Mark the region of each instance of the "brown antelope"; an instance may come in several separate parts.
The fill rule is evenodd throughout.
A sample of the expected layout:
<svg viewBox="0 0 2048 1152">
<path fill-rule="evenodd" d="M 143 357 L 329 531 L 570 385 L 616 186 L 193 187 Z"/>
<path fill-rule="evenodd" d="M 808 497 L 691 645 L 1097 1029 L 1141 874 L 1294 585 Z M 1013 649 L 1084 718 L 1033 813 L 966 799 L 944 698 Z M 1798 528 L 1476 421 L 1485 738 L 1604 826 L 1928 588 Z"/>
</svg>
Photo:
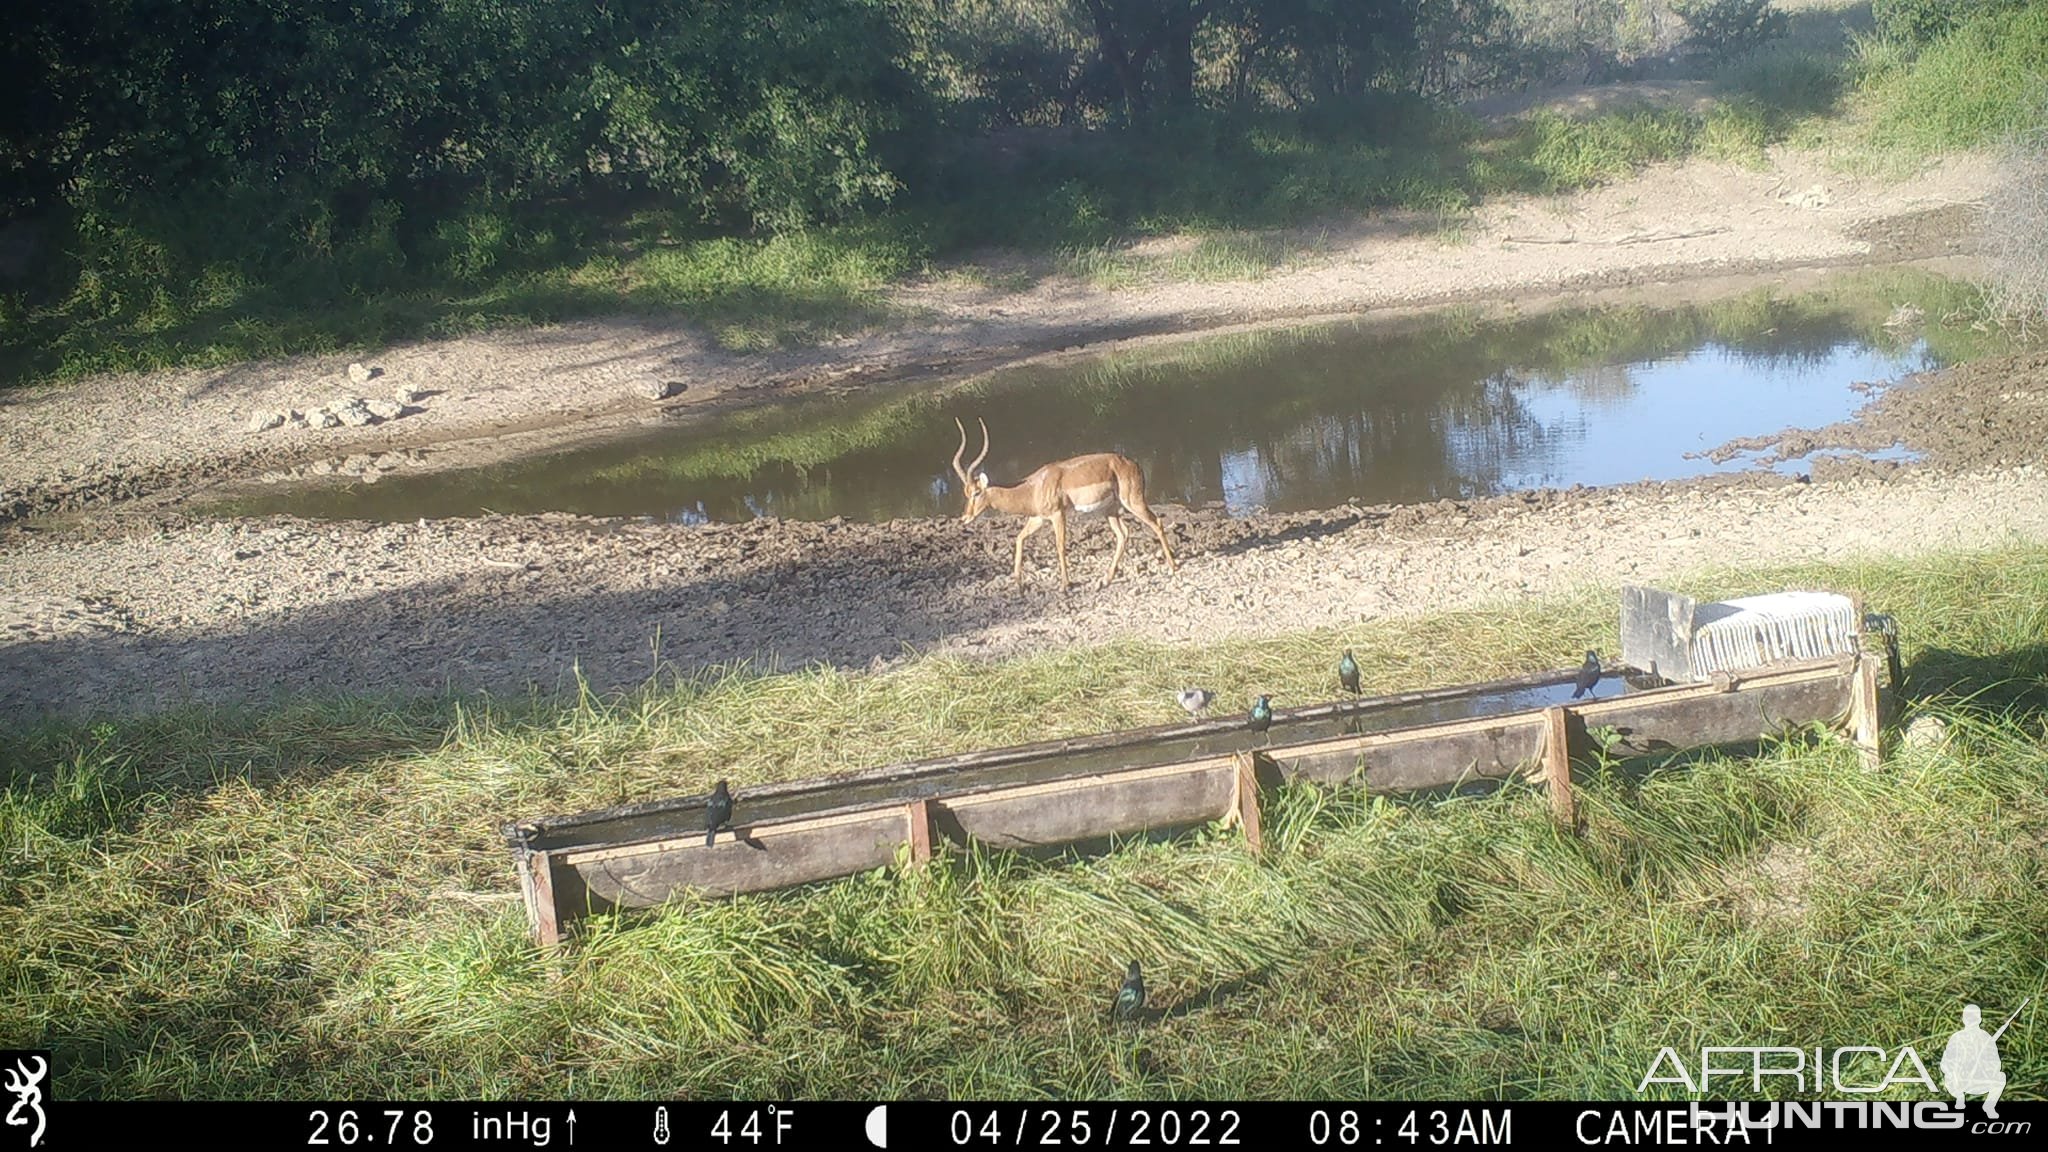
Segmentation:
<svg viewBox="0 0 2048 1152">
<path fill-rule="evenodd" d="M 1105 587 L 1113 580 L 1129 539 L 1121 515 L 1127 511 L 1156 534 L 1170 572 L 1178 570 L 1161 524 L 1147 505 L 1143 472 L 1133 460 L 1115 453 L 1086 454 L 1046 464 L 1017 484 L 1004 487 L 991 486 L 987 474 L 974 472 L 989 453 L 989 435 L 984 422 L 979 420 L 985 445 L 973 462 L 963 467 L 960 460 L 968 441 L 964 425 L 956 418 L 962 439 L 951 463 L 965 490 L 966 502 L 962 522 L 971 521 L 987 510 L 1026 518 L 1016 541 L 1012 580 L 1022 588 L 1022 558 L 1025 541 L 1048 523 L 1053 527 L 1063 591 L 1070 583 L 1066 553 L 1068 513 L 1083 517 L 1106 515 L 1116 541 L 1109 570 L 1097 587 Z"/>
</svg>

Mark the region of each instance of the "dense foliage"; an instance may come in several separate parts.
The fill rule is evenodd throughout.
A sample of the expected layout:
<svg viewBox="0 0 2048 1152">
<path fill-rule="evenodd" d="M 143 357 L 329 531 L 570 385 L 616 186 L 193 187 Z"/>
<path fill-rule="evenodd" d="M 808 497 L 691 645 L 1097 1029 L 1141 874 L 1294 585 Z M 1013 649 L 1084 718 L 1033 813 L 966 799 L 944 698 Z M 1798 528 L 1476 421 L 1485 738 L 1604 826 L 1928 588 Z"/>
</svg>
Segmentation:
<svg viewBox="0 0 2048 1152">
<path fill-rule="evenodd" d="M 1502 137 L 1444 105 L 1537 81 L 1620 79 L 1692 54 L 1715 69 L 1787 27 L 1765 0 L 439 0 L 88 0 L 27 8 L 0 49 L 0 295 L 0 383 L 328 349 L 634 307 L 682 308 L 735 348 L 820 335 L 873 311 L 861 296 L 937 254 L 1006 245 L 1080 255 L 1146 232 L 1260 229 L 1391 204 L 1454 216 L 1487 194 L 1563 190 L 1697 150 L 1755 156 L 1794 117 L 1827 112 L 1844 87 L 1844 62 L 1780 51 L 1737 87 L 1748 99 L 1702 115 L 1630 108 L 1592 119 L 1529 117 Z M 1859 83 L 1889 94 L 1887 137 L 1921 145 L 2009 130 L 2039 71 L 2033 9 L 2022 0 L 1878 0 L 1879 29 L 1892 29 L 1900 68 L 1862 68 Z"/>
</svg>

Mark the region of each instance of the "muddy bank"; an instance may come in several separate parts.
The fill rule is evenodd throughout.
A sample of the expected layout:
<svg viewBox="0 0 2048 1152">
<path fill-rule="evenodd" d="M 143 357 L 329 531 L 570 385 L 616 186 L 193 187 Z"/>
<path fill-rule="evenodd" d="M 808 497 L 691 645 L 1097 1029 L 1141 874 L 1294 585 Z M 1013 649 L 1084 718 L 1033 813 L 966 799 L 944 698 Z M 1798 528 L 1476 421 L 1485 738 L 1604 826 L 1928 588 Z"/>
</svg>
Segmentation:
<svg viewBox="0 0 2048 1152">
<path fill-rule="evenodd" d="M 745 355 L 728 352 L 685 321 L 622 318 L 434 341 L 367 354 L 320 356 L 0 392 L 0 522 L 144 499 L 175 499 L 205 485 L 327 460 L 381 454 L 404 466 L 461 467 L 611 435 L 648 423 L 817 391 L 952 375 L 1119 340 L 1456 301 L 1588 303 L 1605 291 L 1855 263 L 1966 257 L 1987 165 L 1980 157 L 1958 156 L 1901 184 L 1862 181 L 1830 173 L 1810 158 L 1788 153 L 1760 171 L 1700 161 L 1650 170 L 1634 180 L 1571 195 L 1489 203 L 1450 231 L 1437 218 L 1394 214 L 1341 222 L 1277 238 L 1295 257 L 1259 280 L 1220 283 L 1158 282 L 1112 291 L 1069 278 L 1048 263 L 990 257 L 973 277 L 947 271 L 888 293 L 889 326 L 818 347 Z M 400 417 L 360 428 L 252 430 L 252 415 L 330 405 L 350 395 L 381 399 L 402 388 L 419 397 Z M 677 396 L 650 402 L 639 390 L 666 380 L 685 385 Z M 376 379 L 356 383 L 344 371 L 356 359 L 382 369 Z"/>
<path fill-rule="evenodd" d="M 1822 480 L 1861 475 L 1886 475 L 1920 465 L 1953 471 L 2039 462 L 2048 451 L 2048 351 L 1985 359 L 1911 377 L 1882 392 L 1853 419 L 1814 429 L 1793 429 L 1729 442 L 1704 455 L 1725 462 L 1741 452 L 1758 452 L 1761 465 L 1809 459 L 1813 477 Z M 1871 453 L 1903 446 L 1919 459 L 1915 462 L 1817 454 L 1833 452 Z"/>
</svg>

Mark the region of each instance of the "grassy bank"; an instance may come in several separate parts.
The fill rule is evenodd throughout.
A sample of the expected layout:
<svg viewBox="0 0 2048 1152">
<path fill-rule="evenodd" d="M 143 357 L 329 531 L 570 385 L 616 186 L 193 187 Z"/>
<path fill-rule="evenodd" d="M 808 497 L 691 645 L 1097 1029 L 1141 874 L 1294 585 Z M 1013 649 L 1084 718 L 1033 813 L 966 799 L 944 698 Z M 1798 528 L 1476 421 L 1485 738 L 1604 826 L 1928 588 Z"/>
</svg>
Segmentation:
<svg viewBox="0 0 2048 1152">
<path fill-rule="evenodd" d="M 627 1096 L 1624 1097 L 1657 1047 L 1724 1043 L 1939 1045 L 1964 1000 L 2001 1013 L 2042 989 L 2048 914 L 2036 898 L 2048 820 L 2048 548 L 1887 564 L 1722 574 L 1687 585 L 1702 596 L 1811 582 L 1856 589 L 1903 624 L 1914 708 L 1950 719 L 1952 743 L 1867 776 L 1839 740 L 1794 741 L 1747 758 L 1611 768 L 1584 781 L 1585 839 L 1554 833 L 1541 798 L 1517 786 L 1486 797 L 1395 800 L 1298 790 L 1273 802 L 1263 863 L 1223 832 L 1042 865 L 985 856 L 605 925 L 553 969 L 528 948 L 497 823 L 511 817 L 698 790 L 721 774 L 741 785 L 855 769 L 906 757 L 1168 719 L 1173 687 L 1203 682 L 1229 701 L 1268 691 L 1283 705 L 1327 697 L 1336 646 L 1352 645 L 1380 692 L 1563 665 L 1589 643 L 1614 646 L 1609 594 L 1177 652 L 1129 645 L 976 667 L 928 659 L 885 674 L 726 675 L 610 700 L 486 704 L 326 702 L 267 712 L 213 711 L 8 734 L 0 762 L 0 892 L 15 927 L 0 943 L 0 1044 L 54 1047 L 64 1096 Z M 1122 961 L 1140 957 L 1164 1018 L 1133 1034 L 1102 1026 Z M 2015 1099 L 2048 1082 L 2038 1023 L 2029 1015 L 2000 1044 Z"/>
<path fill-rule="evenodd" d="M 2038 77 L 2048 70 L 2048 14 L 2036 4 L 1992 13 L 1915 55 L 1871 41 L 1855 50 L 1805 37 L 1727 67 L 1703 108 L 1632 106 L 1581 118 L 1544 111 L 1496 125 L 1417 101 L 1390 98 L 1312 116 L 1203 114 L 1134 135 L 1061 138 L 1006 164 L 967 158 L 884 212 L 854 223 L 761 239 L 704 236 L 677 217 L 654 211 L 603 219 L 557 209 L 531 216 L 480 211 L 438 225 L 428 243 L 400 244 L 395 221 L 298 252 L 250 251 L 232 203 L 163 204 L 151 218 L 81 229 L 58 264 L 69 270 L 60 291 L 0 293 L 0 385 L 368 347 L 401 340 L 621 312 L 680 317 L 705 327 L 723 347 L 746 350 L 803 343 L 895 322 L 887 288 L 943 264 L 1015 288 L 1046 272 L 1068 272 L 1110 288 L 1153 279 L 1241 279 L 1315 258 L 1315 240 L 1274 231 L 1379 208 L 1437 212 L 1451 231 L 1470 206 L 1493 196 L 1562 192 L 1626 176 L 1649 164 L 1697 155 L 1757 163 L 1776 141 L 1837 145 L 1896 164 L 1979 144 L 2041 113 Z M 1034 255 L 1035 273 L 977 271 L 975 256 L 995 247 Z M 1129 241 L 1173 234 L 1192 240 L 1160 256 L 1133 253 Z"/>
</svg>

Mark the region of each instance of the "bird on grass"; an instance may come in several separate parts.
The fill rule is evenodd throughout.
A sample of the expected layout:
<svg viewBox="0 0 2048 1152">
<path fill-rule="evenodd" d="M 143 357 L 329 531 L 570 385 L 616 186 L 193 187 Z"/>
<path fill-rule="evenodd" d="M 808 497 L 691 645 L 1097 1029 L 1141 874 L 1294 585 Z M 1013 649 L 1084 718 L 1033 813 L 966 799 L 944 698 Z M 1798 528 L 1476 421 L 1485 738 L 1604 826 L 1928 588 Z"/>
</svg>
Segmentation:
<svg viewBox="0 0 2048 1152">
<path fill-rule="evenodd" d="M 1184 689 L 1177 692 L 1176 697 L 1179 704 L 1191 717 L 1198 717 L 1213 702 L 1214 696 L 1213 692 L 1202 689 Z"/>
<path fill-rule="evenodd" d="M 1360 693 L 1360 669 L 1350 649 L 1346 649 L 1338 667 L 1340 682 L 1346 691 L 1353 694 Z"/>
<path fill-rule="evenodd" d="M 1128 966 L 1127 974 L 1117 994 L 1112 1013 L 1115 1020 L 1130 1021 L 1137 1019 L 1144 1007 L 1146 992 L 1138 961 L 1132 959 Z"/>
<path fill-rule="evenodd" d="M 719 779 L 706 808 L 706 833 L 705 846 L 711 846 L 719 829 L 730 824 L 732 818 L 734 803 L 726 779 Z"/>
<path fill-rule="evenodd" d="M 1268 696 L 1260 695 L 1250 711 L 1249 726 L 1252 731 L 1263 733 L 1269 729 L 1273 720 L 1273 715 Z"/>
<path fill-rule="evenodd" d="M 1601 660 L 1595 650 L 1587 650 L 1585 662 L 1579 670 L 1574 682 L 1575 688 L 1572 698 L 1579 699 L 1594 688 L 1602 676 Z"/>
</svg>

